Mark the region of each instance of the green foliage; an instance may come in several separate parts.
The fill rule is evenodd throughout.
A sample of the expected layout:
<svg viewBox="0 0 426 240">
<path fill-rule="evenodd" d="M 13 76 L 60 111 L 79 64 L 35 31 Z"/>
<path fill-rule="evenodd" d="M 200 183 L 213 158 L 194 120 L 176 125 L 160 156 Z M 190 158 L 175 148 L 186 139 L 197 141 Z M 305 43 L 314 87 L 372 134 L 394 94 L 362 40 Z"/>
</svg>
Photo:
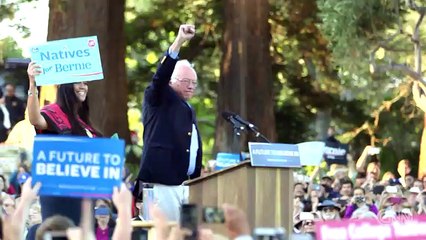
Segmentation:
<svg viewBox="0 0 426 240">
<path fill-rule="evenodd" d="M 20 49 L 17 45 L 16 41 L 12 38 L 11 37 L 7 37 L 3 39 L 0 39 L 0 59 L 9 58 L 21 58 L 22 56 L 22 49 Z"/>
<path fill-rule="evenodd" d="M 328 40 L 333 53 L 333 59 L 336 65 L 342 68 L 343 71 L 349 71 L 350 73 L 359 72 L 365 73 L 369 70 L 368 61 L 362 61 L 369 58 L 369 51 L 385 38 L 385 30 L 396 27 L 399 17 L 395 10 L 398 5 L 394 6 L 396 1 L 392 0 L 379 0 L 375 1 L 365 0 L 359 0 L 355 1 L 349 0 L 318 0 L 319 15 L 321 19 L 320 25 L 322 32 Z"/>
<path fill-rule="evenodd" d="M 144 90 L 151 80 L 157 66 L 157 62 L 173 41 L 180 24 L 187 23 L 195 24 L 197 33 L 196 37 L 186 46 L 181 51 L 180 56 L 192 62 L 197 72 L 199 85 L 195 97 L 189 102 L 196 110 L 201 135 L 203 139 L 204 155 L 204 161 L 213 158 L 211 151 L 214 141 L 214 135 L 216 112 L 216 91 L 219 74 L 220 50 L 219 42 L 221 37 L 220 27 L 220 2 L 208 0 L 197 1 L 137 0 L 128 2 L 126 14 L 127 54 L 126 62 L 128 67 L 129 90 L 131 102 L 140 107 L 142 103 Z"/>
</svg>

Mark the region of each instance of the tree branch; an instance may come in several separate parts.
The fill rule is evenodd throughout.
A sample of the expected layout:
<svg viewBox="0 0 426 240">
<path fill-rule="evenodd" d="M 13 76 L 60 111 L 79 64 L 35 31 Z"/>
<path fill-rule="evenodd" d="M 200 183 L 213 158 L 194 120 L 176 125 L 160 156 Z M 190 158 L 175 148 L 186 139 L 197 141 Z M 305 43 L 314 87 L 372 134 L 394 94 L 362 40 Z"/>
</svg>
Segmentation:
<svg viewBox="0 0 426 240">
<path fill-rule="evenodd" d="M 421 12 L 418 20 L 415 27 L 413 35 L 412 40 L 414 43 L 414 50 L 415 58 L 416 72 L 420 74 L 421 74 L 422 63 L 421 48 L 420 37 L 419 33 L 419 29 L 424 18 L 425 12 L 423 12 L 425 11 Z"/>
<path fill-rule="evenodd" d="M 347 135 L 351 135 L 352 139 L 356 137 L 358 135 L 363 132 L 366 132 L 370 137 L 370 145 L 374 146 L 376 143 L 380 143 L 380 142 L 384 145 L 385 145 L 392 140 L 390 137 L 382 139 L 376 138 L 375 133 L 379 125 L 381 112 L 382 113 L 386 111 L 390 111 L 391 106 L 402 98 L 407 96 L 409 92 L 407 91 L 400 91 L 400 93 L 392 99 L 388 101 L 383 101 L 381 105 L 379 106 L 374 110 L 373 110 L 371 115 L 373 119 L 373 124 L 371 124 L 368 120 L 364 122 L 361 126 L 345 133 Z"/>
<path fill-rule="evenodd" d="M 410 9 L 414 11 L 416 11 L 420 14 L 424 14 L 426 11 L 426 7 L 421 7 L 416 4 L 415 0 L 407 0 L 407 4 Z"/>
<path fill-rule="evenodd" d="M 422 75 L 422 71 L 421 64 L 422 66 L 421 46 L 419 32 L 420 27 L 424 18 L 426 11 L 426 7 L 420 7 L 416 4 L 414 0 L 407 0 L 407 5 L 411 10 L 416 11 L 420 14 L 419 19 L 417 20 L 413 34 L 406 33 L 402 28 L 400 20 L 398 26 L 399 30 L 395 33 L 385 40 L 381 42 L 374 48 L 370 54 L 370 62 L 372 65 L 374 73 L 375 71 L 381 72 L 395 70 L 400 71 L 412 78 L 412 79 L 420 81 L 422 84 L 426 86 L 426 79 Z M 389 65 L 382 65 L 378 66 L 375 61 L 375 55 L 377 51 L 385 46 L 399 35 L 405 35 L 411 38 L 411 40 L 414 44 L 415 70 L 414 70 L 405 64 L 399 64 L 391 61 Z M 399 5 L 397 8 L 397 14 L 399 14 Z"/>
</svg>

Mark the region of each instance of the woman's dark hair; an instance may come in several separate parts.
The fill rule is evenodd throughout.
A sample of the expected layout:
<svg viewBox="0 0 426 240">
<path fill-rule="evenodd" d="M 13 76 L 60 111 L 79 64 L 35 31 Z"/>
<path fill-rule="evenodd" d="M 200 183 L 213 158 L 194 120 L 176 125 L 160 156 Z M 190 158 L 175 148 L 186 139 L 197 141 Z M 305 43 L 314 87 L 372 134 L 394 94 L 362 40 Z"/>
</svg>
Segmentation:
<svg viewBox="0 0 426 240">
<path fill-rule="evenodd" d="M 89 116 L 89 112 L 88 97 L 86 97 L 85 101 L 81 103 L 78 99 L 74 90 L 74 86 L 73 82 L 68 84 L 63 84 L 59 86 L 57 93 L 57 103 L 67 116 L 70 122 L 71 126 L 71 134 L 77 135 L 86 136 L 87 134 L 84 127 L 79 123 L 78 118 L 80 118 L 84 122 L 90 126 L 92 126 L 90 122 Z M 101 135 L 95 129 L 96 135 Z"/>
</svg>

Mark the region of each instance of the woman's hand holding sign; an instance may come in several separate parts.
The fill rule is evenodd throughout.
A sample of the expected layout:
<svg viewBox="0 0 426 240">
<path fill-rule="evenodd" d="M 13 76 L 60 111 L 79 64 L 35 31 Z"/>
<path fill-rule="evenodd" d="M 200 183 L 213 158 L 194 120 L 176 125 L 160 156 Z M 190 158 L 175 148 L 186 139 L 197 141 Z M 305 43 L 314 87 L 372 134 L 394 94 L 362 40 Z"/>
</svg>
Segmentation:
<svg viewBox="0 0 426 240">
<path fill-rule="evenodd" d="M 35 77 L 41 74 L 42 73 L 41 66 L 36 64 L 35 62 L 30 62 L 28 66 L 27 71 L 29 78 L 30 82 L 30 86 L 33 85 L 35 86 Z"/>
<path fill-rule="evenodd" d="M 38 91 L 36 86 L 35 77 L 40 74 L 42 73 L 41 66 L 37 65 L 34 61 L 29 63 L 27 71 L 29 79 L 29 88 L 28 93 L 27 106 L 29 117 L 30 123 L 36 127 L 37 129 L 42 130 L 47 129 L 48 126 L 46 121 L 40 113 L 40 109 L 38 97 Z"/>
</svg>

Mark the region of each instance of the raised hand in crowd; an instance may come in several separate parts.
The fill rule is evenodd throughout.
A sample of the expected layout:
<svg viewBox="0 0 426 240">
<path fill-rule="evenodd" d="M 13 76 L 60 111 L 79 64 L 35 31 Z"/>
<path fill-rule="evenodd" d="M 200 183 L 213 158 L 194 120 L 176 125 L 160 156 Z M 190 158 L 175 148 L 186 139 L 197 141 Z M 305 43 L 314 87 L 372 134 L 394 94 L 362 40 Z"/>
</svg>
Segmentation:
<svg viewBox="0 0 426 240">
<path fill-rule="evenodd" d="M 241 210 L 236 207 L 229 204 L 223 204 L 222 209 L 223 207 L 225 219 L 225 225 L 228 231 L 228 235 L 231 239 L 235 239 L 236 237 L 245 236 L 250 236 L 251 230 L 250 232 L 250 227 L 245 213 Z"/>
<path fill-rule="evenodd" d="M 80 226 L 78 227 L 68 228 L 66 231 L 67 238 L 70 240 L 94 240 L 96 239 L 95 234 L 93 228 L 93 205 L 91 200 L 87 199 L 83 199 L 82 204 L 82 210 L 81 208 L 82 213 L 81 217 Z"/>
<path fill-rule="evenodd" d="M 149 207 L 150 214 L 153 220 L 154 224 L 155 238 L 158 240 L 183 240 L 185 236 L 187 236 L 192 235 L 190 234 L 192 233 L 182 229 L 178 226 L 169 226 L 167 218 L 163 212 L 162 212 L 158 206 L 152 204 Z M 170 232 L 169 230 L 170 227 Z"/>
<path fill-rule="evenodd" d="M 131 223 L 132 215 L 131 211 L 132 201 L 132 194 L 123 182 L 119 188 L 115 187 L 113 191 L 112 200 L 117 209 L 117 215 L 116 226 L 113 234 L 112 239 L 123 240 L 131 239 L 132 227 Z"/>
<path fill-rule="evenodd" d="M 11 216 L 6 216 L 3 220 L 3 240 L 11 240 L 22 239 L 23 237 L 26 221 L 28 217 L 30 208 L 33 202 L 37 199 L 39 190 L 40 190 L 41 185 L 38 181 L 32 188 L 32 179 L 31 177 L 23 184 L 22 188 L 21 197 L 18 205 L 13 215 Z"/>
<path fill-rule="evenodd" d="M 178 226 L 170 226 L 167 221 L 166 217 L 156 205 L 150 205 L 150 214 L 153 220 L 155 229 L 155 235 L 157 240 L 183 240 L 186 236 L 190 236 L 191 232 L 187 229 L 182 229 Z M 228 236 L 230 239 L 234 239 L 238 237 L 246 236 L 250 236 L 250 229 L 248 221 L 245 213 L 241 210 L 229 204 L 223 204 L 222 208 L 223 208 L 225 220 L 225 225 L 228 231 Z M 213 240 L 214 236 L 212 230 L 200 228 L 198 231 L 198 240 Z"/>
</svg>

